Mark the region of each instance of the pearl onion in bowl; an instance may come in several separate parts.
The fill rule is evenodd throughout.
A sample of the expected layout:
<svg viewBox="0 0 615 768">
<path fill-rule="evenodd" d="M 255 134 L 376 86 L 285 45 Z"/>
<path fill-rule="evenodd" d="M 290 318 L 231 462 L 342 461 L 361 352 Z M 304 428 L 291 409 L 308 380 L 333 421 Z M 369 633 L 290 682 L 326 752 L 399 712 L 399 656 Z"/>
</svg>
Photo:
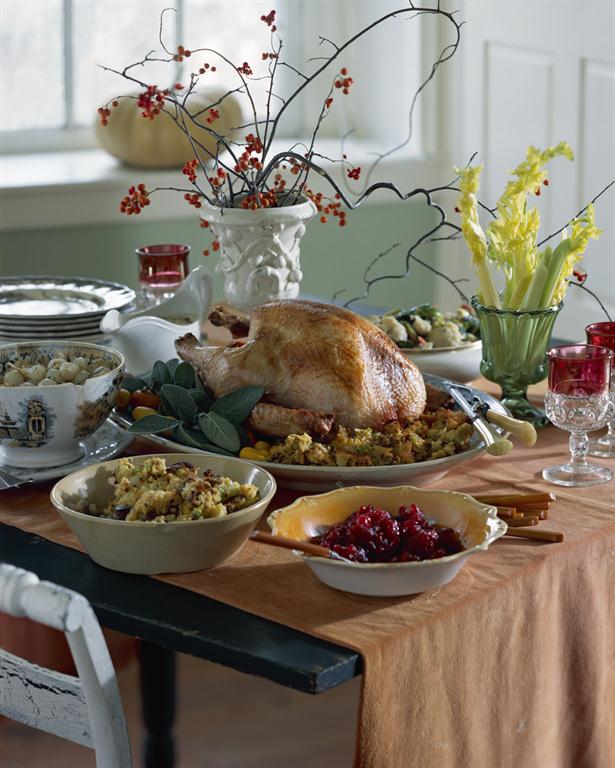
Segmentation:
<svg viewBox="0 0 615 768">
<path fill-rule="evenodd" d="M 0 464 L 19 467 L 47 467 L 63 465 L 77 460 L 84 453 L 80 442 L 99 428 L 111 412 L 123 377 L 124 359 L 119 352 L 100 345 L 66 341 L 43 341 L 0 345 Z"/>
</svg>

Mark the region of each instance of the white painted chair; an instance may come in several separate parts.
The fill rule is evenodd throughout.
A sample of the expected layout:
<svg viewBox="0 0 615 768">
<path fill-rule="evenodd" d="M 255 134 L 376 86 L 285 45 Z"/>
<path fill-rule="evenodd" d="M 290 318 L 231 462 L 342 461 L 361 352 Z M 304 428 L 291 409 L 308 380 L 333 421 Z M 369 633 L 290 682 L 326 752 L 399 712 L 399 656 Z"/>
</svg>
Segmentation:
<svg viewBox="0 0 615 768">
<path fill-rule="evenodd" d="M 89 603 L 82 595 L 48 582 L 41 582 L 35 574 L 0 562 L 0 611 L 16 617 L 24 616 L 34 621 L 65 633 L 79 675 L 75 677 L 41 667 L 0 649 L 0 714 L 25 724 L 89 747 L 95 751 L 97 768 L 131 768 L 132 764 L 127 730 L 113 665 L 99 624 Z"/>
</svg>

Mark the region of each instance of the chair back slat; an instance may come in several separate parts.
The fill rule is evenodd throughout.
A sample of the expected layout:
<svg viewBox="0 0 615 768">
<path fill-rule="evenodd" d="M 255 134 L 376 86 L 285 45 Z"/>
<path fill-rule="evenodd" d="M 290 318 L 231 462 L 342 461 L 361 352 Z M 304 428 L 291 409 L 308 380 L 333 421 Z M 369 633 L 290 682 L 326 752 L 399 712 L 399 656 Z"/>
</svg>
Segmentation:
<svg viewBox="0 0 615 768">
<path fill-rule="evenodd" d="M 0 713 L 30 725 L 91 747 L 95 750 L 97 768 L 131 768 L 130 745 L 114 669 L 99 623 L 88 601 L 80 594 L 49 582 L 40 582 L 36 575 L 7 564 L 0 563 L 0 611 L 17 617 L 24 616 L 47 626 L 62 630 L 66 636 L 78 674 L 76 678 L 45 669 L 0 650 Z"/>
<path fill-rule="evenodd" d="M 29 726 L 36 728 L 88 747 L 93 747 L 84 694 L 78 678 L 43 668 L 8 652 L 0 649 L 0 714 Z"/>
</svg>

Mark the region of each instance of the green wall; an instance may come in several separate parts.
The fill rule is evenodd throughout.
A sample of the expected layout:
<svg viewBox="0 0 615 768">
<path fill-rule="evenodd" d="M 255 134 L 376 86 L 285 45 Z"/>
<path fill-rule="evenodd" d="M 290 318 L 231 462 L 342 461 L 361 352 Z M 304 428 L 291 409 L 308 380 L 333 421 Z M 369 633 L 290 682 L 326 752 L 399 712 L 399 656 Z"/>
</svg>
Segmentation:
<svg viewBox="0 0 615 768">
<path fill-rule="evenodd" d="M 201 252 L 208 244 L 208 233 L 199 227 L 197 219 L 148 221 L 146 211 L 141 217 L 126 224 L 8 232 L 0 235 L 0 275 L 31 274 L 48 274 L 97 277 L 134 285 L 137 277 L 134 250 L 139 245 L 164 242 L 184 242 L 192 246 L 191 267 L 204 263 L 214 268 L 216 256 L 202 257 Z M 323 225 L 316 219 L 309 224 L 301 246 L 301 258 L 304 277 L 301 291 L 329 299 L 336 290 L 347 288 L 344 299 L 363 293 L 361 275 L 369 260 L 395 243 L 408 241 L 425 231 L 433 214 L 417 203 L 369 204 L 348 214 L 346 227 L 340 228 L 333 220 Z M 433 275 L 418 266 L 406 280 L 385 281 L 375 286 L 366 303 L 398 308 L 433 298 Z M 376 274 L 403 272 L 404 251 L 399 249 L 381 261 Z M 215 274 L 216 298 L 222 298 L 222 280 Z M 423 256 L 433 252 L 433 245 L 422 250 Z"/>
</svg>

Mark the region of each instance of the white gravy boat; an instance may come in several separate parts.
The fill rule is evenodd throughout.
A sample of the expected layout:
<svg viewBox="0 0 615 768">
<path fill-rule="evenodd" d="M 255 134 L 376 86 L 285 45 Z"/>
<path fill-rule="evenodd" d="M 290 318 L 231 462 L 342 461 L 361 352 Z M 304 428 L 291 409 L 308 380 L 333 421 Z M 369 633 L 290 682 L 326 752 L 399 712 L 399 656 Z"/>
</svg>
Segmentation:
<svg viewBox="0 0 615 768">
<path fill-rule="evenodd" d="M 125 315 L 112 309 L 101 319 L 100 330 L 111 337 L 111 346 L 123 354 L 126 362 L 126 371 L 135 374 L 149 371 L 156 360 L 168 360 L 176 357 L 174 343 L 177 338 L 190 332 L 200 339 L 202 326 L 211 304 L 212 296 L 212 282 L 211 277 L 204 266 L 199 266 L 191 271 L 174 296 L 156 306 Z"/>
</svg>

